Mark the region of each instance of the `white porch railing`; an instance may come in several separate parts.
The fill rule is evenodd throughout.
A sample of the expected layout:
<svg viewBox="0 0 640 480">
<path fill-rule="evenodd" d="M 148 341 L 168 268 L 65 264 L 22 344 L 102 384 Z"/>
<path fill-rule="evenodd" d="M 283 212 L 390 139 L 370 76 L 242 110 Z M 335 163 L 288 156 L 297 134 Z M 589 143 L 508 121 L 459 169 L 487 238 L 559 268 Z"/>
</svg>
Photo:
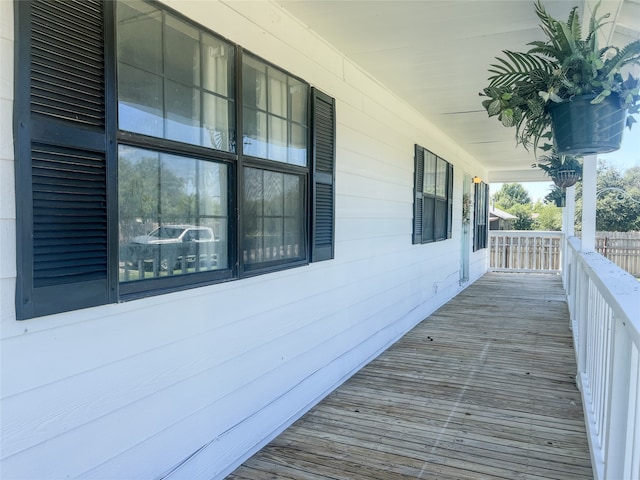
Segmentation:
<svg viewBox="0 0 640 480">
<path fill-rule="evenodd" d="M 640 282 L 616 265 L 597 253 L 580 253 L 580 241 L 574 237 L 564 241 L 563 278 L 569 308 L 578 368 L 577 381 L 582 395 L 595 479 L 601 480 L 636 480 L 640 478 Z"/>
<path fill-rule="evenodd" d="M 489 270 L 494 271 L 557 273 L 561 268 L 561 245 L 562 233 L 551 231 L 495 231 L 490 231 L 489 239 L 490 253 L 490 261 Z"/>
</svg>

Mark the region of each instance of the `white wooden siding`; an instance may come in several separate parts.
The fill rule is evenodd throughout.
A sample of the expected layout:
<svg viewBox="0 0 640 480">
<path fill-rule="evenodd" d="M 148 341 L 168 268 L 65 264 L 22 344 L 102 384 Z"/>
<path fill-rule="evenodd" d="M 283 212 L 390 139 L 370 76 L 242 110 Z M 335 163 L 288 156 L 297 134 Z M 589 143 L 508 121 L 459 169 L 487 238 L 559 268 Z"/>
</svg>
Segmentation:
<svg viewBox="0 0 640 480">
<path fill-rule="evenodd" d="M 15 205 L 11 127 L 13 26 L 12 2 L 0 0 L 0 62 L 1 66 L 0 110 L 0 266 L 2 402 L 2 478 L 151 478 L 170 472 L 173 478 L 216 478 L 233 468 L 349 376 L 458 291 L 462 181 L 463 169 L 480 174 L 483 168 L 424 119 L 272 2 L 168 2 L 172 7 L 249 50 L 307 80 L 337 99 L 336 260 L 193 290 L 19 322 L 15 321 Z M 455 165 L 453 239 L 428 245 L 411 245 L 413 205 L 413 143 L 422 144 Z M 486 272 L 486 255 L 484 251 L 471 255 L 471 280 Z M 190 460 L 174 472 L 175 467 L 192 455 Z"/>
</svg>

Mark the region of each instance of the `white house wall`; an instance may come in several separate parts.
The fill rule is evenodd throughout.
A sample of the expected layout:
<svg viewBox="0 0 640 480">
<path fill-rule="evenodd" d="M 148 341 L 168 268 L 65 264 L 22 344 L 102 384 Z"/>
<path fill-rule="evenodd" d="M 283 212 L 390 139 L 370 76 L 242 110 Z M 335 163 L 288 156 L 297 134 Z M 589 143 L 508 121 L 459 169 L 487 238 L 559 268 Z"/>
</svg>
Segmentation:
<svg viewBox="0 0 640 480">
<path fill-rule="evenodd" d="M 114 478 L 221 478 L 330 391 L 459 291 L 462 174 L 483 175 L 482 167 L 432 125 L 272 2 L 168 2 L 172 7 L 232 41 L 313 84 L 336 99 L 337 125 L 336 259 L 280 272 L 166 295 L 23 321 L 15 321 L 15 200 L 12 125 L 13 73 L 13 2 L 0 0 L 0 247 L 1 456 L 2 479 Z M 453 239 L 426 245 L 412 245 L 413 163 L 415 142 L 429 149 L 455 165 Z M 485 250 L 471 255 L 471 281 L 486 271 Z"/>
</svg>

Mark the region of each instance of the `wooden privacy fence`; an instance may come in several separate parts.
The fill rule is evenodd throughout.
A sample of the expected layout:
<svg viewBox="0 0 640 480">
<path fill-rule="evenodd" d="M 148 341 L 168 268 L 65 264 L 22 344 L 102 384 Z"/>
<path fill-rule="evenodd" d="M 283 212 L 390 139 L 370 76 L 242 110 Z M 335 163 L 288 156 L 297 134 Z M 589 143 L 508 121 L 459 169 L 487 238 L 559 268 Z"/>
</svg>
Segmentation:
<svg viewBox="0 0 640 480">
<path fill-rule="evenodd" d="M 629 273 L 640 278 L 640 232 L 596 232 L 596 251 Z"/>
<path fill-rule="evenodd" d="M 556 273 L 560 271 L 561 263 L 561 245 L 562 233 L 547 231 L 490 231 L 490 263 L 489 270 L 494 271 Z"/>
</svg>

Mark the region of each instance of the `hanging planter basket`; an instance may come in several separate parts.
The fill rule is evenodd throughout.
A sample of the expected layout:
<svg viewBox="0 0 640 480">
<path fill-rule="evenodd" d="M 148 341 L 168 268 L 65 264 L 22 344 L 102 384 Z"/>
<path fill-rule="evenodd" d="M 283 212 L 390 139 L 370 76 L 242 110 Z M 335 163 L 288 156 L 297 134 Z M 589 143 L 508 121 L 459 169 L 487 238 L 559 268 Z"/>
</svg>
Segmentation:
<svg viewBox="0 0 640 480">
<path fill-rule="evenodd" d="M 582 155 L 588 155 L 611 152 L 619 149 L 626 118 L 626 110 L 620 107 L 620 98 L 616 95 L 611 95 L 598 104 L 589 103 L 596 97 L 592 95 L 576 96 L 568 101 L 551 105 L 548 109 L 551 119 L 551 124 L 556 150 L 559 154 Z"/>
<path fill-rule="evenodd" d="M 565 188 L 573 186 L 580 179 L 580 175 L 574 170 L 560 170 L 555 173 L 552 177 L 554 184 L 560 188 Z"/>
</svg>

